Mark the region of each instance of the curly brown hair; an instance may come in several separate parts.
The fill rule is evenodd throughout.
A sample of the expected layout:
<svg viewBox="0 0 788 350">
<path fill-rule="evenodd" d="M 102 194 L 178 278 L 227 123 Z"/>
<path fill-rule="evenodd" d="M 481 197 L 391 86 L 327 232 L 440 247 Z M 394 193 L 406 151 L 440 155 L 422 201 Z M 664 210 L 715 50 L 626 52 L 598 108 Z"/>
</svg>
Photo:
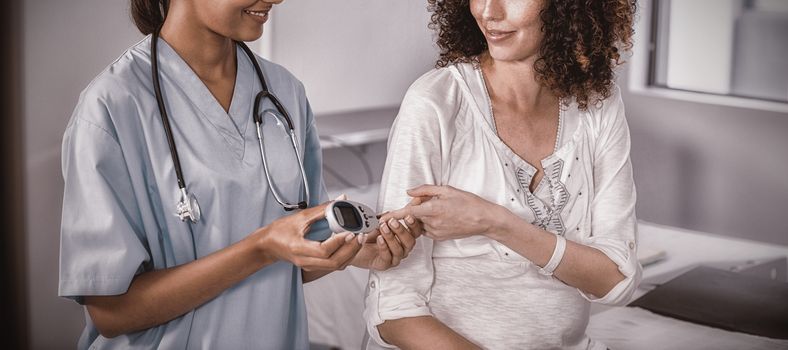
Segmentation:
<svg viewBox="0 0 788 350">
<path fill-rule="evenodd" d="M 614 78 L 614 68 L 623 63 L 620 52 L 630 50 L 632 46 L 633 22 L 636 10 L 636 0 L 545 0 L 545 5 L 540 14 L 543 36 L 538 58 L 534 68 L 539 82 L 561 98 L 574 97 L 580 110 L 586 110 L 589 104 L 597 104 L 611 95 Z M 487 50 L 487 43 L 470 10 L 470 0 L 428 0 L 428 9 L 432 13 L 429 27 L 437 32 L 437 44 L 441 52 L 435 67 L 443 67 L 462 62 L 475 62 L 478 56 Z"/>
</svg>

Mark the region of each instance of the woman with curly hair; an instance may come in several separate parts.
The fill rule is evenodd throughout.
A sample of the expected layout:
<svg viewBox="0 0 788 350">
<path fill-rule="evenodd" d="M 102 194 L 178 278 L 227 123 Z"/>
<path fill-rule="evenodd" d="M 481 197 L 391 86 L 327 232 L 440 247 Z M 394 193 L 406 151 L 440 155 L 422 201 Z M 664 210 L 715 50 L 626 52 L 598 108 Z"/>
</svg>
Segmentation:
<svg viewBox="0 0 788 350">
<path fill-rule="evenodd" d="M 631 46 L 634 0 L 561 1 L 555 0 L 428 0 L 440 54 L 437 66 L 410 86 L 392 129 L 378 209 L 391 210 L 384 218 L 393 227 L 398 219 L 423 222 L 425 235 L 396 269 L 371 273 L 365 312 L 370 337 L 367 348 L 494 349 L 605 349 L 604 345 L 585 336 L 591 302 L 612 305 L 626 304 L 641 279 L 641 268 L 636 257 L 635 189 L 629 156 L 630 140 L 620 93 L 614 82 L 614 68 L 620 64 L 620 53 Z"/>
</svg>

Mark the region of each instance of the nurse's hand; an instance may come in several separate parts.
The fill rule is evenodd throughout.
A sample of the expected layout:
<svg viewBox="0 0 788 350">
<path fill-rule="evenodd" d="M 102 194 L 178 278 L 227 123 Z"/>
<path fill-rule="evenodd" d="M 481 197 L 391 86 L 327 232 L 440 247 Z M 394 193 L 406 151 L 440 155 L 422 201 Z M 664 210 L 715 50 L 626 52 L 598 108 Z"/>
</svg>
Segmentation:
<svg viewBox="0 0 788 350">
<path fill-rule="evenodd" d="M 417 238 L 422 235 L 423 231 L 421 222 L 412 216 L 407 216 L 402 218 L 403 222 L 393 217 L 385 212 L 380 218 L 380 228 L 361 238 L 363 241 L 363 245 L 360 251 L 351 264 L 358 267 L 381 271 L 386 270 L 392 267 L 398 266 L 402 259 L 406 258 L 415 245 Z M 410 202 L 407 206 L 413 206 L 421 203 L 422 199 L 418 198 Z"/>
<path fill-rule="evenodd" d="M 312 224 L 317 221 L 325 218 L 325 209 L 331 202 L 327 202 L 318 206 L 305 209 L 297 213 L 276 220 L 267 226 L 260 229 L 254 233 L 258 238 L 258 246 L 265 257 L 276 260 L 284 260 L 290 262 L 306 271 L 331 271 L 344 269 L 356 255 L 361 248 L 360 244 L 353 234 L 349 233 L 337 234 L 322 242 L 313 241 L 305 238 Z"/>
<path fill-rule="evenodd" d="M 486 233 L 497 228 L 499 219 L 506 212 L 505 208 L 490 202 L 472 193 L 464 191 L 448 186 L 423 185 L 407 191 L 409 196 L 422 199 L 419 204 L 403 208 L 389 213 L 391 217 L 400 219 L 412 216 L 423 223 L 424 235 L 437 241 L 465 238 Z"/>
</svg>

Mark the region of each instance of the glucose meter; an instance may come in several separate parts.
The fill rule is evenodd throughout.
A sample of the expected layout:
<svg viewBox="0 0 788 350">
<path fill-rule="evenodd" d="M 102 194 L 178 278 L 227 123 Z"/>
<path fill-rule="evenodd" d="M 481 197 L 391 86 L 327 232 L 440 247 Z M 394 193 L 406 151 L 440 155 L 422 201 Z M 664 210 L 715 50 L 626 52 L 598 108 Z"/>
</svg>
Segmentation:
<svg viewBox="0 0 788 350">
<path fill-rule="evenodd" d="M 379 224 L 377 216 L 371 208 L 361 203 L 345 200 L 337 200 L 330 204 L 326 209 L 325 213 L 326 219 L 332 232 L 336 233 L 345 232 L 350 232 L 356 234 L 361 234 L 371 232 L 378 228 Z"/>
</svg>

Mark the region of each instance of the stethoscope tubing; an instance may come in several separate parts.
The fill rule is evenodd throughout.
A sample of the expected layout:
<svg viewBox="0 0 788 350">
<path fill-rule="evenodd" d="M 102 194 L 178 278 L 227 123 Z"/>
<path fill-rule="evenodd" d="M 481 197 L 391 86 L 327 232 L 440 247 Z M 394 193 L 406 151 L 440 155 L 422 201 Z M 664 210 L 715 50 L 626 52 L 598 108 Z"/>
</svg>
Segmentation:
<svg viewBox="0 0 788 350">
<path fill-rule="evenodd" d="M 169 148 L 176 174 L 178 187 L 182 192 L 185 191 L 185 183 L 179 156 L 177 149 L 163 98 L 159 79 L 158 58 L 158 46 L 159 30 L 153 32 L 151 48 L 151 53 L 152 79 L 158 107 L 164 130 L 166 135 Z"/>
<path fill-rule="evenodd" d="M 265 176 L 269 186 L 273 187 L 273 180 L 270 178 L 267 158 L 262 135 L 262 124 L 256 121 L 256 131 L 258 136 L 261 158 L 264 169 Z M 284 201 L 280 196 L 277 190 L 272 189 L 271 191 L 276 201 L 287 211 L 306 208 L 307 204 L 306 201 L 302 201 L 297 204 L 290 204 Z M 304 186 L 306 199 L 310 199 L 310 191 L 305 174 L 304 166 L 302 161 L 298 161 L 299 169 Z M 298 159 L 302 157 L 297 146 L 297 141 L 293 130 L 289 130 L 288 132 L 292 147 Z"/>
<path fill-rule="evenodd" d="M 287 111 L 275 95 L 270 92 L 261 69 L 254 54 L 248 46 L 241 42 L 237 43 L 249 58 L 254 68 L 263 90 L 255 96 L 253 115 L 257 130 L 257 134 L 266 181 L 276 201 L 287 211 L 306 208 L 311 197 L 304 166 L 295 133 L 294 125 Z M 297 159 L 305 193 L 305 200 L 294 204 L 287 203 L 279 194 L 271 179 L 262 134 L 262 117 L 258 108 L 263 98 L 268 98 L 282 115 L 288 127 L 288 135 Z M 186 189 L 185 181 L 178 153 L 161 89 L 159 77 L 158 58 L 158 49 L 159 29 L 152 34 L 151 53 L 151 60 L 152 80 L 154 87 L 154 92 L 175 170 L 179 189 L 181 194 L 181 199 L 176 206 L 176 215 L 183 220 L 190 218 L 192 222 L 198 222 L 201 215 L 199 205 L 193 195 L 190 195 Z"/>
</svg>

